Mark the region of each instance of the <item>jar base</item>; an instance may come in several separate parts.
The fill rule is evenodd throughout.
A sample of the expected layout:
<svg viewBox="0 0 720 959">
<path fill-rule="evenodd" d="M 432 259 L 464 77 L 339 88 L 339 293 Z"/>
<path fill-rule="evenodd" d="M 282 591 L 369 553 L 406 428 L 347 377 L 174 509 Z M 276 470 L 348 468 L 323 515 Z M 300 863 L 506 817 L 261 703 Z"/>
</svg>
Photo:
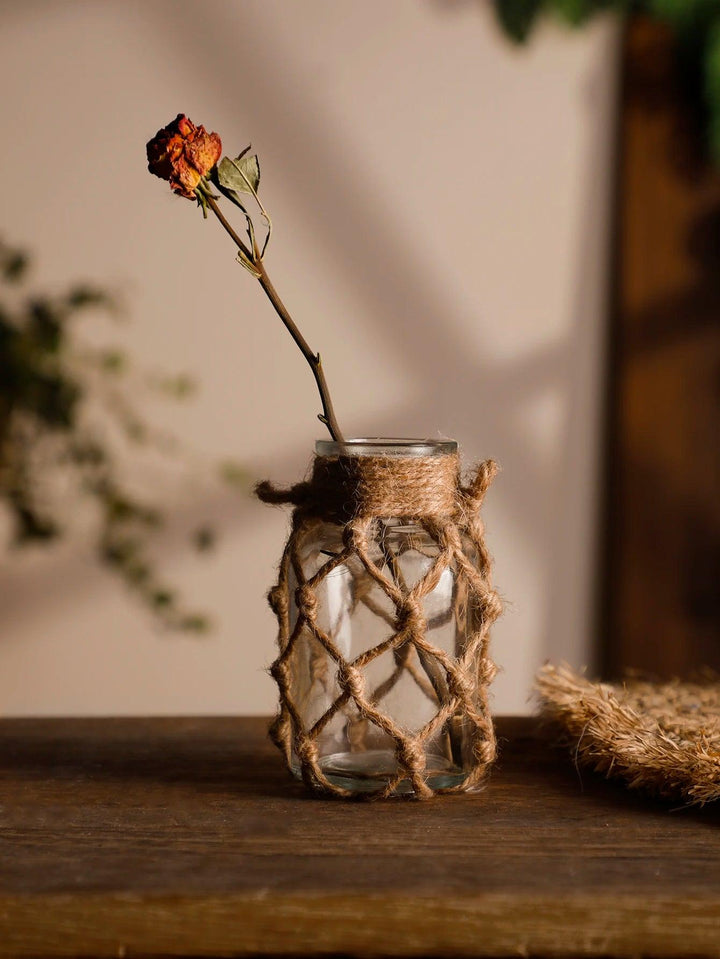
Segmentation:
<svg viewBox="0 0 720 959">
<path fill-rule="evenodd" d="M 323 773 L 331 784 L 355 793 L 372 793 L 380 791 L 397 776 L 399 768 L 395 754 L 392 750 L 369 750 L 362 752 L 341 752 L 322 757 L 319 762 Z M 467 772 L 460 769 L 444 757 L 429 753 L 427 757 L 425 780 L 433 790 L 445 789 L 460 785 L 467 778 Z M 393 790 L 393 795 L 408 795 L 414 792 L 411 779 L 402 779 Z M 294 758 L 290 769 L 297 778 L 301 778 L 301 768 Z"/>
</svg>

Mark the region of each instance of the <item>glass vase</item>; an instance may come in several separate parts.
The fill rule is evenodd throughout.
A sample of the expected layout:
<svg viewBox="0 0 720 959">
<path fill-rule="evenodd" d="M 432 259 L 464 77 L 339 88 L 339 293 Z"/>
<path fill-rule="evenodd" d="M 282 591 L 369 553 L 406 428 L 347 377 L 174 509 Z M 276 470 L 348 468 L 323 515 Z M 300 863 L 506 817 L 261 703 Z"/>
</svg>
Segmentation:
<svg viewBox="0 0 720 959">
<path fill-rule="evenodd" d="M 271 601 L 280 621 L 280 653 L 272 671 L 281 689 L 281 710 L 273 730 L 293 773 L 317 791 L 348 795 L 414 795 L 420 797 L 479 786 L 496 753 L 487 689 L 495 671 L 487 650 L 489 626 L 501 608 L 489 581 L 489 557 L 484 547 L 477 497 L 460 485 L 457 445 L 454 441 L 384 440 L 318 441 L 314 483 L 320 491 L 311 507 L 296 506 L 293 528 Z"/>
</svg>

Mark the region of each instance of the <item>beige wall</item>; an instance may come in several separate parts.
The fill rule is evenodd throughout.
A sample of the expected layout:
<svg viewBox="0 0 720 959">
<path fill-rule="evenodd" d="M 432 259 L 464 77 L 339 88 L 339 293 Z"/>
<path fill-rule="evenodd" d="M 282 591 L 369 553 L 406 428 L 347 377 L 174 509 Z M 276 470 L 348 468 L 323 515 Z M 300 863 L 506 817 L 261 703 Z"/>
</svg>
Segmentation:
<svg viewBox="0 0 720 959">
<path fill-rule="evenodd" d="M 133 322 L 103 335 L 124 342 L 149 368 L 192 369 L 203 385 L 197 400 L 174 412 L 148 399 L 147 412 L 177 430 L 203 457 L 237 457 L 257 476 L 289 481 L 303 474 L 318 428 L 312 378 L 253 281 L 238 267 L 224 235 L 145 171 L 143 143 L 180 110 L 222 133 L 229 152 L 252 140 L 263 162 L 263 192 L 277 229 L 267 265 L 314 347 L 321 349 L 345 431 L 352 435 L 452 435 L 460 441 L 468 462 L 492 455 L 504 469 L 489 497 L 486 516 L 498 583 L 510 606 L 494 635 L 498 711 L 525 711 L 533 672 L 548 657 L 582 664 L 591 658 L 589 643 L 609 162 L 617 36 L 609 20 L 574 35 L 546 24 L 529 50 L 515 51 L 499 36 L 483 2 L 306 0 L 31 2 L 2 6 L 0 61 L 4 96 L 3 228 L 9 240 L 28 245 L 39 257 L 38 277 L 52 285 L 83 276 L 124 287 Z M 0 712 L 7 714 L 270 712 L 275 696 L 264 670 L 273 655 L 273 621 L 263 602 L 285 534 L 286 516 L 197 479 L 183 483 L 161 471 L 159 497 L 172 505 L 175 523 L 160 545 L 165 568 L 195 603 L 215 611 L 217 630 L 206 639 L 161 635 L 107 574 L 96 569 L 80 542 L 51 553 L 4 559 L 0 578 Z M 199 560 L 179 549 L 182 532 L 206 514 L 222 526 L 223 540 L 212 558 Z"/>
</svg>

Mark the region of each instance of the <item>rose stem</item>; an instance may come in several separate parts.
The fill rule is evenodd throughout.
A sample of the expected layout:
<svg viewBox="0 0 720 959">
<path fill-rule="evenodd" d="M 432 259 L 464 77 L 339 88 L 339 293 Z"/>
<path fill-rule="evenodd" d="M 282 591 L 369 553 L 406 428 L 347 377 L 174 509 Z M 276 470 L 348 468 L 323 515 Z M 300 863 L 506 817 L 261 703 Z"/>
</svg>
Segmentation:
<svg viewBox="0 0 720 959">
<path fill-rule="evenodd" d="M 319 354 L 313 353 L 308 344 L 296 325 L 271 282 L 261 259 L 250 250 L 225 217 L 214 198 L 206 195 L 207 203 L 223 227 L 233 240 L 246 258 L 250 260 L 259 274 L 257 278 L 277 313 L 311 368 L 318 388 L 324 413 L 319 418 L 327 427 L 334 441 L 343 442 L 344 438 L 336 419 Z"/>
</svg>

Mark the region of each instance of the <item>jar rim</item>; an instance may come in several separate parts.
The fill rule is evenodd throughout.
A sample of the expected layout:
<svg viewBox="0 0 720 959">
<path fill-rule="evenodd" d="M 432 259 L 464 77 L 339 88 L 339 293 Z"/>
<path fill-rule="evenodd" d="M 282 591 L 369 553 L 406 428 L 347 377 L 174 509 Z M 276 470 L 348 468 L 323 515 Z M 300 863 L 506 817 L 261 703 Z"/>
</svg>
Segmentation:
<svg viewBox="0 0 720 959">
<path fill-rule="evenodd" d="M 458 448 L 457 442 L 449 439 L 443 439 L 384 437 L 348 438 L 342 441 L 328 440 L 317 440 L 315 446 L 316 453 L 321 456 L 385 456 L 408 457 L 431 457 L 455 454 Z"/>
</svg>

